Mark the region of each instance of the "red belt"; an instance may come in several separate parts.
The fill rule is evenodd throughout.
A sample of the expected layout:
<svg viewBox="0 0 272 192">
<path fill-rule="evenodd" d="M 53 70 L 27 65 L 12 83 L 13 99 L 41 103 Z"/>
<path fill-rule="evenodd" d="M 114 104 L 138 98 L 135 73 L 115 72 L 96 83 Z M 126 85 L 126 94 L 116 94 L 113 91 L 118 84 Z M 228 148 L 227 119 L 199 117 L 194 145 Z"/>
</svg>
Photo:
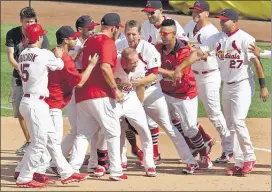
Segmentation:
<svg viewBox="0 0 272 192">
<path fill-rule="evenodd" d="M 204 71 L 200 72 L 193 70 L 192 69 L 193 73 L 198 74 L 204 74 L 202 75 L 207 74 L 209 73 L 217 70 L 218 69 L 214 69 L 212 70 Z"/>
<path fill-rule="evenodd" d="M 31 95 L 29 94 L 24 94 L 24 97 L 30 98 Z M 42 100 L 46 97 L 43 96 L 38 96 L 38 99 Z"/>
</svg>

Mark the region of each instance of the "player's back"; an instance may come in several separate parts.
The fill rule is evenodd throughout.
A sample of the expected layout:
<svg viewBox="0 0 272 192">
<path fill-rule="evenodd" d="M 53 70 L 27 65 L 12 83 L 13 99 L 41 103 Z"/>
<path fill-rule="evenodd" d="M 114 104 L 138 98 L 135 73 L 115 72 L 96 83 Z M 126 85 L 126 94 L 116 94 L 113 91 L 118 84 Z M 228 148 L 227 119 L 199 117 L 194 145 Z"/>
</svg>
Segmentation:
<svg viewBox="0 0 272 192">
<path fill-rule="evenodd" d="M 23 92 L 29 94 L 35 94 L 43 96 L 48 96 L 49 94 L 47 89 L 48 81 L 48 73 L 46 65 L 46 61 L 44 53 L 47 50 L 43 50 L 38 48 L 26 48 L 20 55 L 18 60 L 20 73 L 22 78 L 23 88 Z"/>
<path fill-rule="evenodd" d="M 78 102 L 90 99 L 104 97 L 108 96 L 114 98 L 114 96 L 110 87 L 107 83 L 102 73 L 101 64 L 106 63 L 110 65 L 114 72 L 116 63 L 117 56 L 117 52 L 116 47 L 113 40 L 104 34 L 98 33 L 87 40 L 84 47 L 83 52 L 82 66 L 83 72 L 87 68 L 89 60 L 89 55 L 93 56 L 96 52 L 99 56 L 99 61 L 94 68 L 89 78 L 81 89 L 76 89 L 76 102 Z"/>
<path fill-rule="evenodd" d="M 52 70 L 62 69 L 64 65 L 62 60 L 61 59 L 57 59 L 52 52 L 45 49 L 41 49 L 37 47 L 33 47 L 35 48 L 26 48 L 20 55 L 18 61 L 19 65 L 19 69 L 21 77 L 22 77 L 23 91 L 26 94 L 34 94 L 47 97 L 49 96 L 49 92 L 47 87 L 48 85 L 48 68 Z"/>
</svg>

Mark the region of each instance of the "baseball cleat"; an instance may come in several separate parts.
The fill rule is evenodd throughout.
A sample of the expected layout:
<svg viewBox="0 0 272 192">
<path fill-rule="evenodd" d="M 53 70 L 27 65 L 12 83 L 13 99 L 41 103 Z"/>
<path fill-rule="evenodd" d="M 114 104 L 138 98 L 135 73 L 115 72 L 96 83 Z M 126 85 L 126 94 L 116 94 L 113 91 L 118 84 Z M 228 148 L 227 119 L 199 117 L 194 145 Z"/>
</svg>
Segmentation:
<svg viewBox="0 0 272 192">
<path fill-rule="evenodd" d="M 144 167 L 143 162 L 144 161 L 139 160 L 137 161 L 136 162 L 136 166 L 140 167 L 138 168 Z"/>
<path fill-rule="evenodd" d="M 215 160 L 215 163 L 228 163 L 231 158 L 233 157 L 233 153 L 227 153 L 223 152 L 221 156 Z"/>
<path fill-rule="evenodd" d="M 96 168 L 89 168 L 88 167 L 87 172 L 92 174 L 95 173 Z"/>
<path fill-rule="evenodd" d="M 148 170 L 146 172 L 146 176 L 151 177 L 156 177 L 157 176 L 157 172 L 156 172 L 155 168 L 148 168 Z"/>
<path fill-rule="evenodd" d="M 195 171 L 196 170 L 200 167 L 199 166 L 198 164 L 187 164 L 187 167 L 183 169 L 182 168 L 182 173 L 187 174 L 193 174 Z"/>
<path fill-rule="evenodd" d="M 96 169 L 94 173 L 94 176 L 97 177 L 102 177 L 106 174 L 106 170 L 105 167 L 99 165 Z"/>
<path fill-rule="evenodd" d="M 122 166 L 122 170 L 125 171 L 127 170 L 127 164 L 126 163 L 122 163 L 121 166 Z"/>
<path fill-rule="evenodd" d="M 213 165 L 213 164 L 210 159 L 208 155 L 204 156 L 200 156 L 199 169 L 210 169 Z"/>
<path fill-rule="evenodd" d="M 128 179 L 127 175 L 124 174 L 120 176 L 110 176 L 109 179 L 115 181 L 120 181 L 127 180 Z"/>
<path fill-rule="evenodd" d="M 71 176 L 65 179 L 61 180 L 62 185 L 63 184 L 66 184 L 74 182 L 78 182 L 86 180 L 86 179 L 90 177 L 89 176 L 88 174 L 78 173 L 73 173 Z"/>
<path fill-rule="evenodd" d="M 231 176 L 243 176 L 244 174 L 242 172 L 242 168 L 238 167 L 239 166 L 235 166 L 231 168 L 227 168 L 226 171 L 226 175 Z"/>
<path fill-rule="evenodd" d="M 33 177 L 33 181 L 34 180 L 40 183 L 49 184 L 55 184 L 56 182 L 48 177 L 47 175 L 38 173 L 34 173 Z"/>
<path fill-rule="evenodd" d="M 56 167 L 49 167 L 47 170 L 48 172 L 57 176 L 60 177 L 60 175 L 58 171 L 58 168 Z"/>
<path fill-rule="evenodd" d="M 45 183 L 40 183 L 36 181 L 33 180 L 25 183 L 17 183 L 15 184 L 19 187 L 28 188 L 41 188 L 45 187 Z"/>
<path fill-rule="evenodd" d="M 249 162 L 244 162 L 243 169 L 242 167 L 242 172 L 243 174 L 247 174 L 251 172 L 252 172 L 253 169 L 255 165 L 255 161 L 247 161 Z"/>
<path fill-rule="evenodd" d="M 154 157 L 154 161 L 155 165 L 160 165 L 162 162 L 160 154 L 157 155 L 159 156 Z"/>
</svg>

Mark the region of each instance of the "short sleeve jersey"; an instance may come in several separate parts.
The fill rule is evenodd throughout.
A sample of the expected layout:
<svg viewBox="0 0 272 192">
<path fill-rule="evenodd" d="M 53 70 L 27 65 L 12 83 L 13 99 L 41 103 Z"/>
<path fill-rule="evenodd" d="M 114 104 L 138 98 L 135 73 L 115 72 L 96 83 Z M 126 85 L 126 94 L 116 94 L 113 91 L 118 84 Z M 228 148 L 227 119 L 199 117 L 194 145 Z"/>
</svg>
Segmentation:
<svg viewBox="0 0 272 192">
<path fill-rule="evenodd" d="M 105 97 L 116 98 L 111 88 L 107 83 L 102 73 L 101 65 L 105 63 L 110 65 L 113 73 L 116 65 L 117 53 L 115 44 L 113 40 L 106 35 L 101 33 L 98 33 L 87 40 L 84 47 L 83 51 L 82 68 L 83 72 L 87 68 L 88 64 L 89 55 L 93 56 L 96 52 L 99 56 L 99 61 L 94 68 L 90 76 L 82 88 L 76 88 L 75 93 L 76 102 L 78 103 L 85 100 Z"/>
<path fill-rule="evenodd" d="M 68 54 L 64 53 L 62 57 L 63 63 L 64 61 L 64 66 L 62 70 L 54 71 L 49 70 L 48 79 L 49 98 L 45 100 L 48 104 L 50 108 L 54 108 L 61 109 L 67 105 L 71 98 L 73 89 L 81 80 L 81 74 L 77 71 L 76 66 L 72 58 Z"/>
<path fill-rule="evenodd" d="M 254 76 L 253 72 L 250 66 L 251 64 L 250 60 L 257 57 L 254 54 L 249 52 L 249 45 L 255 43 L 255 40 L 252 36 L 240 29 L 236 29 L 233 33 L 229 34 L 222 32 L 213 35 L 200 45 L 200 49 L 204 52 L 209 52 L 216 51 L 216 55 L 219 66 L 220 71 L 222 80 L 228 83 L 237 82 Z"/>
</svg>

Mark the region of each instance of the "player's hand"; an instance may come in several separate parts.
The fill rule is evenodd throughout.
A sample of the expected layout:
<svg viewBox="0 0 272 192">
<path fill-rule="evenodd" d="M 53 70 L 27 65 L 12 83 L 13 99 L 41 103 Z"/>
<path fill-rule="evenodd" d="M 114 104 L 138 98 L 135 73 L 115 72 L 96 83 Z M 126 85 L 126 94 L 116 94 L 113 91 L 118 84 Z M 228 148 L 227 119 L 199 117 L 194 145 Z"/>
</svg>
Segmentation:
<svg viewBox="0 0 272 192">
<path fill-rule="evenodd" d="M 62 58 L 64 52 L 62 48 L 58 47 L 56 47 L 53 51 L 54 55 L 58 58 Z"/>
<path fill-rule="evenodd" d="M 267 88 L 266 87 L 264 88 L 260 88 L 260 98 L 264 101 L 262 102 L 266 102 L 269 97 L 269 93 Z"/>
<path fill-rule="evenodd" d="M 178 81 L 181 82 L 181 77 L 182 79 L 183 73 L 179 70 L 175 70 L 173 74 L 172 78 L 174 82 Z"/>
<path fill-rule="evenodd" d="M 132 87 L 137 87 L 143 85 L 142 81 L 140 80 L 142 79 L 139 79 L 131 81 Z"/>
<path fill-rule="evenodd" d="M 118 89 L 116 89 L 115 93 L 117 102 L 120 103 L 122 103 L 124 100 L 124 94 Z"/>
<path fill-rule="evenodd" d="M 99 59 L 99 56 L 96 52 L 92 58 L 90 54 L 89 58 L 88 61 L 89 61 L 88 64 L 93 66 L 94 67 L 97 63 Z"/>
<path fill-rule="evenodd" d="M 209 55 L 207 54 L 209 53 L 205 53 L 201 58 L 201 60 L 205 60 L 203 61 L 207 62 L 207 59 Z"/>
<path fill-rule="evenodd" d="M 253 53 L 255 56 L 260 57 L 260 53 L 262 52 L 262 49 L 261 49 L 254 44 L 250 44 L 250 47 L 247 49 L 251 50 L 249 52 Z"/>
</svg>

